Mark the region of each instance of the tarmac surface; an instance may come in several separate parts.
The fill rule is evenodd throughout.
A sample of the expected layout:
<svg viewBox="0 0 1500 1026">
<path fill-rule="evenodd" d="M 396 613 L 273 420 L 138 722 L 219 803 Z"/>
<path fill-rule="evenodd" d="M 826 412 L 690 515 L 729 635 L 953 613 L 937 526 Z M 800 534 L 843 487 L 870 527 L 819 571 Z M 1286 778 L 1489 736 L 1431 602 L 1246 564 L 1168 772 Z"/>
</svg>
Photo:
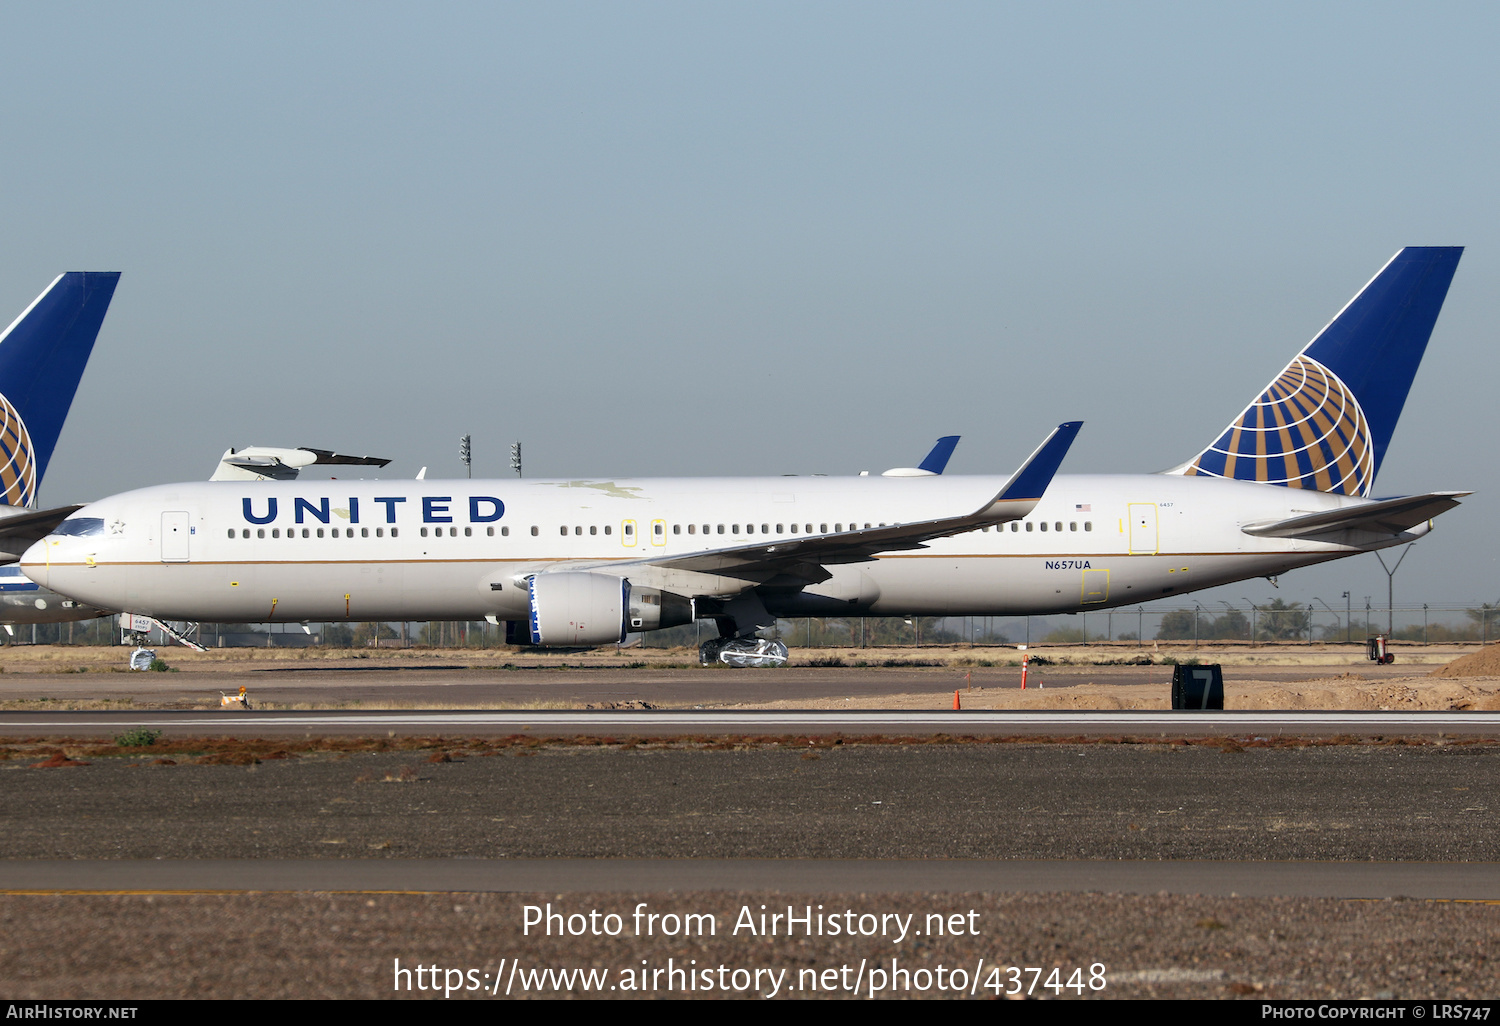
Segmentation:
<svg viewBox="0 0 1500 1026">
<path fill-rule="evenodd" d="M 183 662 L 181 671 L 166 673 L 6 671 L 0 678 L 0 700 L 47 698 L 53 702 L 127 701 L 136 708 L 191 708 L 217 704 L 221 695 L 245 687 L 255 702 L 280 708 L 390 707 L 501 708 L 577 708 L 643 704 L 665 708 L 756 707 L 775 702 L 878 698 L 920 692 L 949 692 L 960 687 L 1020 690 L 1020 669 L 1013 666 L 791 666 L 768 671 L 689 667 L 526 665 L 487 664 L 358 662 L 353 660 L 323 665 L 282 664 L 251 668 Z M 1034 666 L 1029 672 L 1030 688 L 1063 688 L 1085 683 L 1166 686 L 1172 681 L 1172 665 L 1058 666 Z M 1345 661 L 1318 666 L 1253 666 L 1226 670 L 1226 676 L 1288 682 L 1347 672 L 1351 665 L 1371 681 L 1411 675 L 1415 668 Z"/>
<path fill-rule="evenodd" d="M 1031 987 L 1031 997 L 1468 998 L 1500 996 L 1500 867 L 1494 806 L 1500 750 L 1487 714 L 1458 714 L 1472 729 L 1430 727 L 1448 714 L 1421 714 L 1390 725 L 1358 712 L 1296 730 L 1235 716 L 1152 738 L 1104 722 L 1092 742 L 999 740 L 943 744 L 953 713 L 901 741 L 879 724 L 867 740 L 808 735 L 835 716 L 748 736 L 685 738 L 680 723 L 650 737 L 572 742 L 576 719 L 513 736 L 515 719 L 431 721 L 400 710 L 370 720 L 360 707 L 515 708 L 535 722 L 574 706 L 718 706 L 949 691 L 967 673 L 983 689 L 1017 685 L 1015 667 L 802 667 L 761 673 L 669 668 L 511 669 L 419 663 L 398 668 L 205 666 L 178 673 L 35 672 L 10 666 L 0 679 L 0 871 L 0 976 L 7 997 L 447 997 L 401 987 L 400 965 L 472 970 L 485 986 L 450 996 L 491 996 L 537 969 L 601 969 L 620 988 L 628 971 L 685 964 L 790 972 L 805 985 L 779 996 L 848 995 L 808 980 L 855 979 L 856 969 L 972 966 L 973 996 L 1003 996 L 1013 966 L 1057 970 L 1078 989 Z M 742 910 L 792 904 L 870 913 L 973 917 L 977 932 L 913 938 L 728 934 Z M 643 902 L 656 911 L 717 915 L 718 936 L 539 936 L 522 928 L 526 906 L 629 914 Z M 1171 666 L 1053 666 L 1044 681 L 1164 685 Z M 145 724 L 152 708 L 176 707 L 160 747 L 108 751 L 84 741 Z M 187 713 L 243 683 L 260 700 L 305 712 Z M 1246 670 L 1262 681 L 1338 677 L 1348 666 L 1262 666 Z M 552 977 L 508 995 L 627 996 Z M 37 700 L 99 704 L 79 713 L 27 712 Z M 336 706 L 349 730 L 308 719 L 316 706 Z M 1107 986 L 1084 987 L 1094 964 L 1106 965 Z M 695 994 L 764 994 L 760 984 Z M 1360 665 L 1366 680 L 1403 671 Z"/>
</svg>

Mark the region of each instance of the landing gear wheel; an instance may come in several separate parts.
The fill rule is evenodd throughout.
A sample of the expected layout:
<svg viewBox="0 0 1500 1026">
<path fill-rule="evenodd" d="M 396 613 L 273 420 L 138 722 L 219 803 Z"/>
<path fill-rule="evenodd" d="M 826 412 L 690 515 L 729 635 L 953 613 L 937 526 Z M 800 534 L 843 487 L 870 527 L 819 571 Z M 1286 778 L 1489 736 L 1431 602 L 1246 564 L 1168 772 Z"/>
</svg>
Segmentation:
<svg viewBox="0 0 1500 1026">
<path fill-rule="evenodd" d="M 772 667 L 784 665 L 789 659 L 788 647 L 778 640 L 771 640 L 749 637 L 732 639 L 717 638 L 703 643 L 700 647 L 700 664 L 705 666 L 720 663 L 733 667 Z"/>
</svg>

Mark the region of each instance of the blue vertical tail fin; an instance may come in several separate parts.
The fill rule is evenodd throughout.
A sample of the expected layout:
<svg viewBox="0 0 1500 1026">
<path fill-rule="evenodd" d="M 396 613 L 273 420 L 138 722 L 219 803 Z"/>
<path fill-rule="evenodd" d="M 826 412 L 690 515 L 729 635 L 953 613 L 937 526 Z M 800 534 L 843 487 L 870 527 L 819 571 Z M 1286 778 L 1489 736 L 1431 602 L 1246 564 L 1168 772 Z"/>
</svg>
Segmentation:
<svg viewBox="0 0 1500 1026">
<path fill-rule="evenodd" d="M 1396 254 L 1209 447 L 1172 473 L 1237 479 L 1349 495 L 1369 496 L 1460 258 L 1463 247 L 1407 247 Z"/>
<path fill-rule="evenodd" d="M 13 507 L 33 504 L 120 276 L 119 272 L 66 272 L 58 277 L 0 336 L 0 503 Z"/>
</svg>

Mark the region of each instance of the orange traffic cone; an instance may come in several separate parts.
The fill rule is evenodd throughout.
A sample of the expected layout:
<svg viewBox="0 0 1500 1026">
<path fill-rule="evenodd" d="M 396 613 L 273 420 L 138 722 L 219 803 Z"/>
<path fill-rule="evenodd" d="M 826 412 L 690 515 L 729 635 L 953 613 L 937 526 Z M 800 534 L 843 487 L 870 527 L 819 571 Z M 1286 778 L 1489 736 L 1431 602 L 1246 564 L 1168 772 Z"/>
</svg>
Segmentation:
<svg viewBox="0 0 1500 1026">
<path fill-rule="evenodd" d="M 953 705 L 953 710 L 961 710 L 960 698 L 960 694 L 958 690 L 955 690 L 954 694 Z"/>
</svg>

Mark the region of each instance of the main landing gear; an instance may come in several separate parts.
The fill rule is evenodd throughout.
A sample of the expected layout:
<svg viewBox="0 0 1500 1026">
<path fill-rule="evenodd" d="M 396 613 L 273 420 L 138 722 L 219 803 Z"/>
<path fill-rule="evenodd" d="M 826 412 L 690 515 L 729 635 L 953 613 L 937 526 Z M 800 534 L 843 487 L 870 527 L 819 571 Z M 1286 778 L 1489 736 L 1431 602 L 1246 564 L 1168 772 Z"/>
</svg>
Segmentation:
<svg viewBox="0 0 1500 1026">
<path fill-rule="evenodd" d="M 784 665 L 789 660 L 789 650 L 782 641 L 771 639 L 763 639 L 752 636 L 743 638 L 715 638 L 700 645 L 700 664 L 706 666 L 721 663 L 733 667 L 771 667 Z"/>
<path fill-rule="evenodd" d="M 720 636 L 700 645 L 700 664 L 707 666 L 721 663 L 733 667 L 772 667 L 784 665 L 790 656 L 787 646 L 778 640 L 755 637 L 755 631 L 774 625 L 775 620 L 754 590 L 748 590 L 721 605 L 720 610 L 710 614 L 719 628 Z"/>
</svg>

